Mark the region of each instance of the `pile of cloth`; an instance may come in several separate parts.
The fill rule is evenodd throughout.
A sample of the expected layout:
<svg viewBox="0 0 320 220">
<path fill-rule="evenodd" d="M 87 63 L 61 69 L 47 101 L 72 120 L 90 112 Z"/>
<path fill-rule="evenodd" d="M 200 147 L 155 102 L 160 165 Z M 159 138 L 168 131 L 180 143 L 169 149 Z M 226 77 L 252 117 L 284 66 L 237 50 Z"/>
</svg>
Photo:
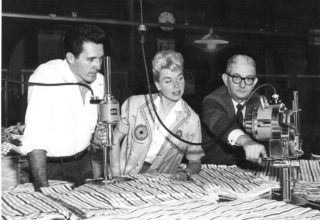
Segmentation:
<svg viewBox="0 0 320 220">
<path fill-rule="evenodd" d="M 7 128 L 2 127 L 1 130 L 1 156 L 11 156 L 20 155 L 22 154 L 19 147 L 22 145 L 22 139 L 25 126 L 20 123 L 16 124 L 18 125 L 14 125 Z"/>
<path fill-rule="evenodd" d="M 212 202 L 217 202 L 218 196 L 214 194 L 209 195 L 207 191 L 194 182 L 188 181 L 189 182 L 172 180 L 168 174 L 136 174 L 126 176 L 133 181 L 129 181 L 112 184 L 107 183 L 105 186 L 100 184 L 90 183 L 85 184 L 72 190 L 61 191 L 57 192 L 48 188 L 42 188 L 43 192 L 51 198 L 67 207 L 82 218 L 88 218 L 96 216 L 104 216 L 122 214 L 127 213 L 131 210 L 146 205 L 154 205 L 200 198 L 206 197 L 210 197 Z"/>
<path fill-rule="evenodd" d="M 29 177 L 23 170 L 22 172 L 22 167 L 26 167 L 27 165 L 25 157 L 20 150 L 20 146 L 22 145 L 22 139 L 25 126 L 20 123 L 16 124 L 18 125 L 14 125 L 7 128 L 1 128 L 1 189 L 5 189 L 11 186 L 17 185 L 17 184 L 28 181 Z"/>
<path fill-rule="evenodd" d="M 198 175 L 194 175 L 193 179 L 198 185 L 202 185 L 206 191 L 215 193 L 219 195 L 220 199 L 232 200 L 239 199 L 251 198 L 271 193 L 272 189 L 276 189 L 280 188 L 279 182 L 273 180 L 266 176 L 256 176 L 253 172 L 246 170 L 240 168 L 235 165 L 233 166 L 207 164 L 202 166 L 201 171 Z"/>
<path fill-rule="evenodd" d="M 34 186 L 30 183 L 24 183 L 1 191 L 1 211 L 2 219 L 10 219 L 14 220 L 33 219 L 41 220 L 56 219 L 65 219 L 74 220 L 79 218 L 75 214 L 59 203 L 60 202 L 55 201 L 43 193 L 37 192 L 34 191 Z M 56 191 L 61 191 L 72 190 L 72 185 L 66 182 L 62 181 L 50 181 L 50 189 Z"/>
<path fill-rule="evenodd" d="M 74 188 L 72 184 L 62 181 L 50 181 L 50 187 L 41 187 L 42 193 L 35 192 L 31 183 L 21 184 L 2 192 L 1 210 L 3 219 L 90 219 L 94 220 L 105 219 L 190 219 L 249 219 L 320 219 L 320 211 L 288 204 L 284 202 L 260 198 L 259 196 L 269 192 L 274 188 L 279 187 L 279 183 L 269 179 L 256 176 L 252 172 L 233 166 L 203 165 L 200 173 L 193 175 L 190 181 L 176 181 L 168 174 L 135 174 L 125 176 L 132 181 L 114 182 L 109 180 L 89 181 L 81 186 Z M 228 197 L 228 201 L 222 200 Z"/>
</svg>

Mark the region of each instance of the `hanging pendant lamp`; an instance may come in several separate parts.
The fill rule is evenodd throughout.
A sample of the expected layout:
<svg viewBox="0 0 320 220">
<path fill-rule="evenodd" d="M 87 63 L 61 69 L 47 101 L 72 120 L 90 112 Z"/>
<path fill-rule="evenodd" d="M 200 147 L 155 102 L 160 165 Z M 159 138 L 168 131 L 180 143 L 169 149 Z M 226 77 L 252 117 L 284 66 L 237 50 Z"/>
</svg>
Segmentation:
<svg viewBox="0 0 320 220">
<path fill-rule="evenodd" d="M 224 48 L 229 42 L 226 40 L 215 34 L 214 35 L 213 28 L 210 28 L 209 33 L 200 39 L 199 40 L 195 40 L 194 42 L 197 46 L 198 47 L 203 50 L 210 53 L 215 52 Z"/>
</svg>

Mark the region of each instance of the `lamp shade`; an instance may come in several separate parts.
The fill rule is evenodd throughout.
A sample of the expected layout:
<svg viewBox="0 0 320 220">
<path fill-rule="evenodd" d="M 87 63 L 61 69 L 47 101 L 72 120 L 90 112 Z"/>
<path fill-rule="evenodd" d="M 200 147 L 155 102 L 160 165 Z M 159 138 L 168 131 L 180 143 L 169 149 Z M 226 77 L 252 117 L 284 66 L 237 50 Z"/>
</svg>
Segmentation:
<svg viewBox="0 0 320 220">
<path fill-rule="evenodd" d="M 194 43 L 201 49 L 207 52 L 215 52 L 223 48 L 229 43 L 228 41 L 223 39 L 219 36 L 213 33 L 213 29 L 211 28 L 210 27 L 209 33 L 200 39 L 199 40 L 195 40 Z"/>
</svg>

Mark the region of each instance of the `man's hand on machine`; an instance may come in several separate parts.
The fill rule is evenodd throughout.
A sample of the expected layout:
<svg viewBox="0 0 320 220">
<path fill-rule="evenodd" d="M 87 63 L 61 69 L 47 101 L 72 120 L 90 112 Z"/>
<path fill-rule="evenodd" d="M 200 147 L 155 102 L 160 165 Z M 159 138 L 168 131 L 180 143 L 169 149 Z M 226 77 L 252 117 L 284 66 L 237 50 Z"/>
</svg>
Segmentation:
<svg viewBox="0 0 320 220">
<path fill-rule="evenodd" d="M 240 136 L 237 141 L 238 145 L 243 146 L 244 152 L 245 150 L 246 159 L 250 161 L 255 162 L 262 163 L 262 159 L 267 157 L 267 154 L 264 146 L 263 145 L 258 143 L 253 140 L 247 135 L 242 135 L 244 136 Z"/>
<path fill-rule="evenodd" d="M 264 146 L 260 144 L 253 141 L 243 146 L 246 155 L 246 159 L 250 161 L 255 162 L 262 163 L 262 159 L 267 157 L 267 154 Z"/>
<path fill-rule="evenodd" d="M 106 124 L 101 122 L 99 122 L 96 127 L 93 138 L 93 142 L 92 147 L 95 149 L 101 149 L 101 147 L 107 143 L 108 128 Z"/>
</svg>

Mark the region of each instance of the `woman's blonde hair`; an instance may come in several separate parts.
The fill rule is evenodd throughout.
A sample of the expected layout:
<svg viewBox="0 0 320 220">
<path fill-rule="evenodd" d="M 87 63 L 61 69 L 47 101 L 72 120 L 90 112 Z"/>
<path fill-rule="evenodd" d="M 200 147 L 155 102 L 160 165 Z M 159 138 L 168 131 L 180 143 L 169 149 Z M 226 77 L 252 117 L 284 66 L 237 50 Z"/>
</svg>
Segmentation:
<svg viewBox="0 0 320 220">
<path fill-rule="evenodd" d="M 169 50 L 167 51 L 161 51 L 155 54 L 154 59 L 153 57 L 152 63 L 153 77 L 155 82 L 159 82 L 160 71 L 163 69 L 168 69 L 172 71 L 181 71 L 183 74 L 184 62 L 182 55 L 178 52 L 172 51 L 173 50 Z"/>
</svg>

